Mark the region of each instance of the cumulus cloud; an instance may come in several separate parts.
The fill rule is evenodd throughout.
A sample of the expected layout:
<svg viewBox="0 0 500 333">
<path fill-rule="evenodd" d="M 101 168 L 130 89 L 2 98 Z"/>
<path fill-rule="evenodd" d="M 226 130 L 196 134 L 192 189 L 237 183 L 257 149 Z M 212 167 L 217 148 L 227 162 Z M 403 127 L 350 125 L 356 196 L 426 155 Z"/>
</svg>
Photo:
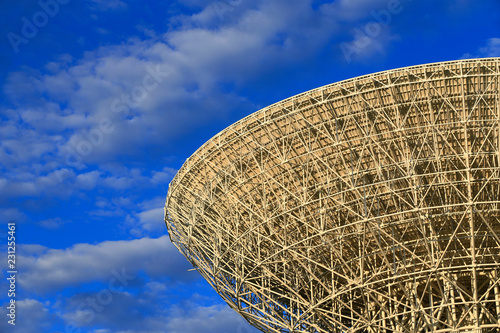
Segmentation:
<svg viewBox="0 0 500 333">
<path fill-rule="evenodd" d="M 113 133 L 106 133 L 84 159 L 89 163 L 109 158 L 109 152 L 116 154 L 135 152 L 137 147 L 167 139 L 213 118 L 217 119 L 235 107 L 251 107 L 245 99 L 219 89 L 219 83 L 228 82 L 241 83 L 262 74 L 270 68 L 295 63 L 320 51 L 322 46 L 339 32 L 339 22 L 350 23 L 370 16 L 371 9 L 384 9 L 388 2 L 379 0 L 349 1 L 337 1 L 314 8 L 311 1 L 288 1 L 258 1 L 254 4 L 230 2 L 233 10 L 226 9 L 225 19 L 217 22 L 217 29 L 198 20 L 200 16 L 220 17 L 209 3 L 204 10 L 183 20 L 180 28 L 167 31 L 160 39 L 156 37 L 145 40 L 132 39 L 121 45 L 103 47 L 70 65 L 63 58 L 59 67 L 52 62 L 51 71 L 45 73 L 30 71 L 11 73 L 3 90 L 14 100 L 31 105 L 21 113 L 23 123 L 46 131 L 59 128 L 70 130 L 64 144 L 57 144 L 61 158 L 70 147 L 75 151 L 84 139 L 83 133 L 98 129 L 103 119 L 112 119 L 114 127 Z M 93 0 L 101 6 L 113 7 L 120 2 Z M 159 69 L 154 76 L 151 69 Z"/>
<path fill-rule="evenodd" d="M 491 38 L 487 41 L 487 45 L 484 47 L 479 49 L 479 53 L 484 56 L 487 57 L 496 57 L 500 56 L 500 38 Z"/>
<path fill-rule="evenodd" d="M 337 1 L 328 6 L 330 12 L 342 21 L 347 21 L 346 25 L 349 29 L 351 33 L 351 39 L 341 42 L 340 46 L 344 59 L 349 63 L 356 61 L 365 61 L 370 59 L 379 54 L 384 54 L 387 47 L 394 41 L 400 40 L 399 36 L 393 32 L 391 28 L 393 21 L 397 20 L 398 16 L 405 11 L 404 1 L 390 1 L 367 0 L 358 2 L 348 1 Z"/>
<path fill-rule="evenodd" d="M 46 65 L 44 70 L 25 69 L 10 74 L 3 86 L 4 93 L 11 99 L 12 108 L 0 110 L 9 119 L 0 126 L 0 160 L 4 173 L 0 182 L 2 195 L 10 197 L 52 195 L 68 198 L 75 191 L 87 191 L 103 186 L 120 191 L 151 183 L 165 187 L 176 171 L 168 167 L 152 173 L 152 180 L 144 180 L 150 175 L 136 174 L 129 176 L 103 173 L 102 167 L 125 156 L 140 159 L 145 157 L 144 148 L 160 150 L 166 146 L 174 146 L 177 137 L 207 124 L 225 121 L 233 111 L 242 115 L 256 110 L 256 106 L 227 86 L 241 87 L 278 68 L 286 68 L 324 51 L 324 45 L 338 37 L 341 25 L 371 17 L 371 11 L 386 8 L 387 2 L 382 0 L 338 1 L 317 6 L 310 0 L 238 2 L 230 2 L 231 8 L 226 10 L 222 19 L 210 2 L 188 0 L 187 5 L 204 9 L 190 16 L 178 16 L 179 26 L 141 41 L 134 37 L 119 45 L 104 46 L 77 59 L 64 55 Z M 384 45 L 393 38 L 386 29 L 361 53 L 368 55 L 383 51 Z M 93 4 L 106 8 L 119 7 L 120 1 L 94 0 Z M 64 187 L 57 184 L 63 179 Z"/>
<path fill-rule="evenodd" d="M 135 276 L 142 271 L 150 276 L 156 277 L 161 276 L 168 276 L 174 280 L 193 277 L 192 272 L 186 273 L 191 267 L 186 260 L 170 242 L 166 235 L 159 238 L 145 238 L 126 241 L 106 241 L 94 245 L 83 243 L 74 245 L 66 249 L 56 249 L 44 248 L 42 254 L 39 247 L 25 249 L 21 246 L 21 252 L 17 255 L 24 268 L 19 274 L 19 285 L 26 291 L 43 293 L 53 290 L 58 290 L 73 286 L 77 286 L 94 281 L 100 281 L 107 282 L 117 274 L 126 274 Z"/>
<path fill-rule="evenodd" d="M 5 209 L 0 209 L 0 216 L 2 216 L 2 220 L 5 222 L 15 221 L 16 222 L 24 222 L 27 218 L 27 216 L 21 211 L 17 208 L 7 208 Z M 0 180 L 0 189 L 1 187 L 1 178 Z"/>
<path fill-rule="evenodd" d="M 27 137 L 29 129 L 44 133 L 64 128 L 65 132 L 52 141 L 42 138 L 34 138 L 29 141 L 39 145 L 25 150 L 37 152 L 23 157 L 24 163 L 48 152 L 58 154 L 61 164 L 65 164 L 69 154 L 79 153 L 82 163 L 100 163 L 124 154 L 134 154 L 147 144 L 159 144 L 209 121 L 221 119 L 234 108 L 252 110 L 252 106 L 245 98 L 220 88 L 222 83 L 231 82 L 239 84 L 259 75 L 271 68 L 295 63 L 317 51 L 336 31 L 335 20 L 345 12 L 346 3 L 338 7 L 336 16 L 331 14 L 334 10 L 325 6 L 314 10 L 310 1 L 288 1 L 258 2 L 256 7 L 229 14 L 238 20 L 224 20 L 217 29 L 184 23 L 180 28 L 169 31 L 161 37 L 142 40 L 132 39 L 121 45 L 103 47 L 70 64 L 65 60 L 62 66 L 51 65 L 48 72 L 28 71 L 11 73 L 4 87 L 6 94 L 23 107 L 19 110 L 22 136 Z M 97 1 L 101 4 L 115 2 Z M 195 15 L 190 22 L 196 21 Z M 204 11 L 210 11 L 209 5 Z"/>
<path fill-rule="evenodd" d="M 27 69 L 10 73 L 2 87 L 12 106 L 8 108 L 0 108 L 0 112 L 7 120 L 0 125 L 0 198 L 9 204 L 21 197 L 68 198 L 80 193 L 104 188 L 118 192 L 160 185 L 163 192 L 176 171 L 172 168 L 162 165 L 160 169 L 146 172 L 144 167 L 128 167 L 126 172 L 108 166 L 123 158 L 138 160 L 152 157 L 145 151 L 165 152 L 165 147 L 176 146 L 176 138 L 202 126 L 226 121 L 231 112 L 248 113 L 257 108 L 245 98 L 225 86 L 242 85 L 277 67 L 294 64 L 318 51 L 319 47 L 335 33 L 336 25 L 326 7 L 313 8 L 311 1 L 292 0 L 271 2 L 259 1 L 252 4 L 244 2 L 225 14 L 225 20 L 220 20 L 209 3 L 191 2 L 192 6 L 203 6 L 217 22 L 206 25 L 197 19 L 199 13 L 181 18 L 179 27 L 143 40 L 132 38 L 119 45 L 104 46 L 77 59 L 63 55 L 39 70 Z M 144 231 L 153 230 L 155 226 L 145 214 L 135 217 Z M 95 5 L 115 8 L 119 2 L 95 0 Z M 93 211 L 93 216 L 107 216 L 110 212 L 102 209 Z M 45 225 L 55 225 L 49 221 Z"/>
<path fill-rule="evenodd" d="M 133 226 L 130 232 L 133 236 L 140 237 L 146 235 L 156 235 L 165 233 L 166 229 L 164 221 L 164 207 L 156 208 L 143 211 L 137 214 L 133 217 L 129 215 L 126 223 Z"/>
<path fill-rule="evenodd" d="M 33 333 L 42 333 L 50 330 L 51 326 L 56 319 L 56 315 L 50 313 L 49 302 L 42 303 L 38 300 L 27 298 L 16 300 L 16 317 L 15 326 L 8 324 L 7 309 L 8 304 L 2 304 L 0 311 L 0 315 L 2 319 L 0 322 L 0 332 Z"/>
<path fill-rule="evenodd" d="M 258 333 L 257 329 L 253 328 L 238 314 L 228 306 L 221 304 L 206 306 L 194 303 L 190 300 L 182 302 L 182 306 L 178 305 L 170 305 L 162 300 L 162 296 L 170 294 L 166 288 L 155 288 L 155 295 L 151 294 L 149 289 L 145 292 L 134 294 L 123 292 L 118 292 L 108 297 L 105 303 L 89 302 L 89 299 L 97 299 L 100 292 L 95 294 L 89 293 L 77 294 L 59 304 L 63 314 L 62 317 L 69 326 L 89 329 L 94 328 L 93 332 L 109 332 L 132 333 L 146 332 L 151 333 L 157 332 L 210 333 L 214 332 L 221 333 Z"/>
<path fill-rule="evenodd" d="M 60 218 L 52 218 L 50 219 L 46 219 L 39 222 L 39 224 L 43 227 L 47 229 L 57 229 L 59 228 L 66 223 L 68 222 Z"/>
<path fill-rule="evenodd" d="M 473 54 L 469 53 L 464 54 L 462 57 L 464 59 L 468 58 L 485 57 L 496 57 L 500 56 L 500 38 L 491 38 L 486 41 L 486 45 L 480 48 L 479 48 L 477 52 Z"/>
<path fill-rule="evenodd" d="M 89 210 L 93 215 L 108 216 L 126 216 L 124 209 L 131 210 L 147 210 L 130 200 L 132 198 L 124 198 L 122 192 L 134 196 L 141 191 L 155 189 L 166 196 L 168 184 L 176 170 L 167 167 L 156 170 L 150 170 L 122 167 L 116 168 L 112 167 L 104 168 L 100 170 L 81 171 L 65 168 L 48 171 L 46 175 L 37 175 L 36 172 L 30 173 L 19 170 L 11 170 L 0 176 L 0 200 L 6 204 L 3 208 L 0 204 L 0 212 L 4 213 L 4 217 L 18 221 L 31 221 L 23 211 L 25 204 L 14 201 L 24 197 L 38 198 L 49 201 L 55 199 L 69 200 L 71 198 L 95 191 L 105 196 L 95 202 L 98 209 Z M 55 220 L 61 216 L 55 216 L 44 219 L 41 225 L 47 227 L 56 227 Z M 16 203 L 17 208 L 9 208 L 9 200 Z M 158 200 L 155 208 L 162 207 Z M 130 189 L 135 189 L 134 193 L 129 193 Z M 47 165 L 43 169 L 47 169 Z"/>
<path fill-rule="evenodd" d="M 16 332 L 27 333 L 47 332 L 56 325 L 73 331 L 80 330 L 88 332 L 102 333 L 107 332 L 130 333 L 161 333 L 165 332 L 178 333 L 258 333 L 259 331 L 248 324 L 243 318 L 227 305 L 215 300 L 216 305 L 207 306 L 195 303 L 201 299 L 199 295 L 194 294 L 186 300 L 177 305 L 172 305 L 168 297 L 172 298 L 173 291 L 163 283 L 152 281 L 147 284 L 143 290 L 136 293 L 127 292 L 127 288 L 111 291 L 107 289 L 76 293 L 72 295 L 58 298 L 56 302 L 42 301 L 29 298 L 19 299 L 16 303 L 17 315 Z M 0 330 L 6 332 L 12 329 L 3 319 L 0 323 Z M 0 315 L 6 319 L 6 304 L 2 304 Z"/>
<path fill-rule="evenodd" d="M 152 182 L 155 184 L 167 184 L 171 181 L 173 177 L 177 172 L 178 170 L 169 167 L 165 167 L 162 171 L 157 172 L 153 170 L 152 178 Z"/>
<path fill-rule="evenodd" d="M 90 292 L 80 293 L 73 295 L 68 299 L 61 301 L 59 306 L 62 311 L 62 319 L 66 322 L 66 326 L 76 329 L 95 327 L 102 329 L 108 328 L 115 331 L 121 327 L 140 327 L 141 321 L 145 319 L 145 309 L 147 312 L 154 311 L 154 301 L 149 304 L 140 304 L 146 301 L 151 301 L 143 298 L 142 296 L 134 295 L 126 291 L 103 289 L 94 293 Z"/>
<path fill-rule="evenodd" d="M 211 306 L 207 307 L 197 307 L 193 309 L 174 309 L 173 313 L 170 317 L 167 324 L 168 332 L 173 333 L 187 333 L 210 332 L 231 333 L 235 332 L 242 333 L 256 333 L 260 331 L 252 327 L 239 315 L 232 309 L 227 306 Z"/>
</svg>

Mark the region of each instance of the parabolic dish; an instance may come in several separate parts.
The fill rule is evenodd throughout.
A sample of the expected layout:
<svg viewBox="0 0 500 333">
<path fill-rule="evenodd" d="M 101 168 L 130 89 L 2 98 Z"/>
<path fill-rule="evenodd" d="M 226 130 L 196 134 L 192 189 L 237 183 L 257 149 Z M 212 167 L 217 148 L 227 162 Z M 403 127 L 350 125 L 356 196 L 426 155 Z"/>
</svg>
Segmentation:
<svg viewBox="0 0 500 333">
<path fill-rule="evenodd" d="M 500 323 L 500 145 L 499 57 L 436 63 L 386 71 L 339 82 L 306 92 L 264 108 L 231 125 L 208 141 L 187 160 L 170 184 L 166 204 L 165 219 L 172 242 L 227 302 L 253 325 L 265 332 L 499 332 Z"/>
</svg>

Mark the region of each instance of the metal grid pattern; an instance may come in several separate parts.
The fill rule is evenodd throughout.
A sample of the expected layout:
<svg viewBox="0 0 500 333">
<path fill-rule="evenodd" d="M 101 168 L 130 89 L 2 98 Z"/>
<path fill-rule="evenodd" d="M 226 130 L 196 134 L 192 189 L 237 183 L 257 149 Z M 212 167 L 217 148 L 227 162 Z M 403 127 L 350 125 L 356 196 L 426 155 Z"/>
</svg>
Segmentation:
<svg viewBox="0 0 500 333">
<path fill-rule="evenodd" d="M 166 203 L 165 220 L 171 240 L 230 306 L 263 332 L 498 332 L 500 328 L 500 147 L 499 57 L 437 63 L 386 71 L 325 86 L 287 99 L 254 113 L 229 127 L 208 141 L 186 161 L 170 185 Z"/>
</svg>

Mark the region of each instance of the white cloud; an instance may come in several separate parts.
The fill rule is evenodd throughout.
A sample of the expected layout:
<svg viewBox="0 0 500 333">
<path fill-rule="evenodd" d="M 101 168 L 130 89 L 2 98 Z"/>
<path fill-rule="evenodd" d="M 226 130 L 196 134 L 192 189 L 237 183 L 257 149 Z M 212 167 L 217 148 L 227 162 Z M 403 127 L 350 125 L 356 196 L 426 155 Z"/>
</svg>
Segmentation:
<svg viewBox="0 0 500 333">
<path fill-rule="evenodd" d="M 53 218 L 40 221 L 39 224 L 43 227 L 47 229 L 57 229 L 59 228 L 67 222 L 67 221 L 64 220 L 58 217 L 57 218 Z"/>
<path fill-rule="evenodd" d="M 61 170 L 51 171 L 46 174 L 38 176 L 35 174 L 36 170 L 32 174 L 21 172 L 18 170 L 13 170 L 6 175 L 9 179 L 0 179 L 0 198 L 13 198 L 26 196 L 33 197 L 39 197 L 43 195 L 53 198 L 69 197 L 74 193 L 75 189 L 87 189 L 90 183 L 83 183 L 83 179 L 70 187 L 68 183 L 63 183 L 62 181 L 70 181 L 74 182 L 76 177 L 72 170 L 65 169 Z M 82 177 L 89 177 L 89 175 L 83 174 Z M 34 167 L 32 164 L 30 167 Z"/>
<path fill-rule="evenodd" d="M 98 180 L 99 180 L 101 173 L 100 171 L 95 170 L 93 171 L 81 174 L 78 175 L 75 180 L 76 184 L 77 187 L 82 189 L 85 190 L 92 190 L 96 185 Z"/>
<path fill-rule="evenodd" d="M 162 207 L 165 205 L 166 193 L 163 195 L 162 195 L 155 197 L 151 199 L 148 199 L 140 203 L 139 206 L 141 209 L 146 210 Z"/>
<path fill-rule="evenodd" d="M 112 202 L 106 204 L 102 198 L 95 204 L 99 204 L 101 209 L 115 211 L 123 208 L 134 209 L 139 208 L 131 202 L 131 198 L 124 198 L 120 196 L 115 196 L 117 191 L 126 191 L 132 188 L 141 189 L 162 188 L 160 192 L 166 194 L 168 182 L 173 176 L 176 170 L 166 167 L 159 170 L 161 171 L 121 167 L 117 168 L 111 167 L 104 167 L 99 170 L 76 171 L 66 168 L 49 170 L 50 165 L 26 165 L 22 168 L 8 171 L 0 177 L 0 198 L 5 200 L 22 197 L 53 198 L 62 198 L 67 199 L 77 195 L 95 190 L 106 194 Z M 6 216 L 13 215 L 12 219 L 24 220 L 26 216 L 9 208 Z M 127 203 L 116 201 L 119 200 L 128 200 Z M 30 174 L 29 168 L 35 169 Z M 8 209 L 0 206 L 0 209 Z"/>
<path fill-rule="evenodd" d="M 27 216 L 21 211 L 17 208 L 7 208 L 5 209 L 0 209 L 0 216 L 2 216 L 2 220 L 5 222 L 15 221 L 16 222 L 24 222 L 27 218 Z M 0 189 L 2 188 L 1 185 L 2 182 L 0 178 Z"/>
<path fill-rule="evenodd" d="M 157 184 L 167 184 L 171 181 L 173 177 L 177 172 L 178 170 L 169 167 L 165 167 L 162 171 L 159 172 L 153 171 L 152 176 L 152 183 Z"/>
<path fill-rule="evenodd" d="M 46 65 L 46 73 L 28 69 L 19 72 L 11 73 L 3 87 L 4 91 L 19 108 L 0 111 L 9 115 L 9 121 L 1 125 L 0 163 L 11 170 L 20 170 L 32 175 L 30 179 L 20 181 L 17 174 L 6 174 L 3 195 L 14 196 L 35 196 L 45 193 L 67 196 L 72 186 L 78 190 L 90 190 L 100 185 L 117 190 L 126 190 L 138 185 L 140 176 L 106 175 L 93 170 L 122 156 L 139 156 L 145 147 L 161 147 L 175 142 L 175 138 L 195 128 L 226 119 L 228 113 L 235 109 L 255 111 L 255 106 L 242 97 L 220 88 L 221 84 L 230 83 L 243 85 L 275 69 L 297 64 L 319 52 L 340 32 L 340 24 L 348 24 L 370 16 L 371 10 L 384 9 L 387 3 L 381 0 L 337 1 L 314 8 L 311 1 L 280 1 L 231 2 L 232 10 L 227 9 L 222 20 L 209 2 L 187 1 L 190 6 L 206 6 L 204 10 L 191 16 L 179 17 L 181 26 L 145 40 L 131 39 L 120 45 L 102 47 L 75 60 L 66 55 Z M 386 31 L 367 48 L 362 53 L 368 55 L 383 51 L 384 47 L 393 37 Z M 166 185 L 176 170 L 165 168 L 152 174 L 152 184 Z M 116 8 L 122 6 L 120 1 L 94 0 L 94 4 L 104 8 Z M 71 172 L 64 172 L 64 183 L 70 188 L 60 188 L 54 182 L 55 178 L 61 179 L 61 168 Z"/>
<path fill-rule="evenodd" d="M 142 237 L 146 236 L 153 237 L 164 235 L 167 231 L 164 220 L 164 210 L 166 195 L 166 190 L 163 196 L 158 196 L 152 199 L 144 201 L 132 207 L 137 207 L 137 211 L 132 211 L 126 217 L 124 227 L 133 237 Z M 129 208 L 133 206 L 129 204 L 127 205 Z"/>
<path fill-rule="evenodd" d="M 137 237 L 148 235 L 157 235 L 166 233 L 166 229 L 164 221 L 164 211 L 163 207 L 159 208 L 155 208 L 140 212 L 134 217 L 129 216 L 127 224 L 132 225 L 131 234 Z"/>
<path fill-rule="evenodd" d="M 471 53 L 467 53 L 462 56 L 462 59 L 471 58 L 492 57 L 499 57 L 500 55 L 500 38 L 491 38 L 486 41 L 486 45 L 478 49 L 478 51 L 472 54 Z"/>
<path fill-rule="evenodd" d="M 490 38 L 487 42 L 485 47 L 480 48 L 478 52 L 480 56 L 489 57 L 499 57 L 500 55 L 500 38 Z"/>
<path fill-rule="evenodd" d="M 102 188 L 120 191 L 152 185 L 166 186 L 175 173 L 174 169 L 166 167 L 149 175 L 142 170 L 131 169 L 126 173 L 110 171 L 103 166 L 116 161 L 120 156 L 142 156 L 145 147 L 158 149 L 175 144 L 175 138 L 197 127 L 226 120 L 228 114 L 234 110 L 255 111 L 255 106 L 242 97 L 219 87 L 227 83 L 242 85 L 276 68 L 295 64 L 321 50 L 323 45 L 334 36 L 338 29 L 337 18 L 353 6 L 348 2 L 314 9 L 311 1 L 294 0 L 288 1 L 281 0 L 270 2 L 260 1 L 253 3 L 244 2 L 225 14 L 225 19 L 217 22 L 217 28 L 206 26 L 196 20 L 198 16 L 183 17 L 182 26 L 146 40 L 131 39 L 120 45 L 102 47 L 76 60 L 63 56 L 47 65 L 45 73 L 28 69 L 10 74 L 3 87 L 5 93 L 18 108 L 0 110 L 10 120 L 0 125 L 0 164 L 5 168 L 0 185 L 2 195 L 9 198 L 26 196 L 69 197 L 79 192 Z M 205 10 L 214 17 L 218 17 L 207 1 Z M 96 1 L 99 5 L 114 6 L 116 1 Z M 358 6 L 376 3 L 378 1 L 361 1 Z M 193 6 L 205 4 L 195 2 Z"/>
<path fill-rule="evenodd" d="M 167 290 L 167 286 L 165 284 L 154 281 L 146 284 L 145 289 L 147 292 L 152 294 L 153 295 L 165 292 Z"/>
<path fill-rule="evenodd" d="M 6 322 L 10 319 L 7 315 L 7 304 L 2 304 L 0 311 L 0 315 L 2 319 L 0 322 L 0 331 L 3 332 L 30 333 L 46 332 L 50 329 L 53 322 L 56 318 L 56 316 L 50 313 L 47 306 L 48 302 L 45 304 L 37 300 L 28 298 L 16 300 L 16 324 L 14 327 Z"/>
<path fill-rule="evenodd" d="M 375 55 L 383 55 L 388 47 L 392 42 L 400 40 L 400 36 L 394 33 L 392 28 L 393 22 L 398 21 L 398 16 L 406 10 L 406 6 L 403 1 L 372 0 L 356 1 L 341 0 L 325 6 L 328 12 L 339 19 L 351 34 L 351 39 L 340 43 L 340 48 L 345 59 L 349 64 L 353 61 L 371 61 Z"/>
<path fill-rule="evenodd" d="M 34 137 L 30 140 L 33 147 L 24 151 L 37 151 L 23 158 L 25 163 L 38 158 L 40 153 L 58 154 L 59 161 L 64 164 L 69 150 L 77 151 L 86 139 L 82 133 L 99 129 L 102 119 L 109 119 L 114 129 L 91 145 L 91 152 L 82 157 L 83 163 L 97 163 L 113 160 L 116 156 L 126 154 L 133 155 L 146 145 L 158 145 L 209 121 L 216 121 L 235 108 L 252 110 L 252 106 L 243 98 L 217 88 L 221 82 L 233 82 L 242 83 L 259 76 L 274 66 L 292 64 L 314 52 L 334 33 L 336 26 L 333 19 L 322 9 L 313 11 L 310 1 L 291 1 L 260 2 L 252 9 L 232 11 L 217 29 L 191 26 L 186 23 L 180 29 L 168 31 L 160 40 L 156 37 L 143 41 L 132 39 L 121 45 L 103 47 L 68 65 L 67 59 L 61 59 L 62 66 L 51 65 L 52 72 L 44 73 L 29 71 L 12 73 L 3 89 L 15 101 L 23 104 L 20 121 L 23 138 L 29 133 L 28 127 L 32 127 L 36 132 L 46 133 L 64 128 L 65 133 L 58 137 L 56 142 Z M 158 83 L 151 77 L 151 68 L 158 68 L 166 76 L 156 76 Z M 100 5 L 116 3 L 112 1 L 97 1 Z M 145 85 L 155 88 L 144 90 Z M 238 20 L 228 20 L 231 15 Z M 195 15 L 190 20 L 197 20 Z"/>
<path fill-rule="evenodd" d="M 230 333 L 236 332 L 241 333 L 256 333 L 260 331 L 252 327 L 238 314 L 234 310 L 227 306 L 209 306 L 207 307 L 197 307 L 186 311 L 185 309 L 174 309 L 172 314 L 169 319 L 167 325 L 167 331 L 170 333 L 192 333 L 207 332 Z"/>
<path fill-rule="evenodd" d="M 166 235 L 156 239 L 146 238 L 127 241 L 107 241 L 93 245 L 84 243 L 74 245 L 66 249 L 45 249 L 41 255 L 39 247 L 34 254 L 29 251 L 34 248 L 24 249 L 21 245 L 21 250 L 18 255 L 19 261 L 23 263 L 23 270 L 18 274 L 19 284 L 24 290 L 44 293 L 51 290 L 60 290 L 70 286 L 77 287 L 82 284 L 98 280 L 108 282 L 114 275 L 113 271 L 120 272 L 124 271 L 135 279 L 139 271 L 143 271 L 150 276 L 168 276 L 173 279 L 189 277 L 191 272 L 187 273 L 187 269 L 192 268 L 186 260 L 170 242 Z"/>
<path fill-rule="evenodd" d="M 60 307 L 63 311 L 63 318 L 66 322 L 82 329 L 89 327 L 98 327 L 104 332 L 109 331 L 123 333 L 160 333 L 164 332 L 175 333 L 179 332 L 186 333 L 258 333 L 257 329 L 253 328 L 236 312 L 227 305 L 215 300 L 216 305 L 206 306 L 194 303 L 196 295 L 186 299 L 178 299 L 182 303 L 172 305 L 174 295 L 159 282 L 147 283 L 145 292 L 139 292 L 135 294 L 124 292 L 116 292 L 105 302 L 93 307 L 88 299 L 97 299 L 99 294 L 106 291 L 77 294 L 61 302 Z"/>
</svg>

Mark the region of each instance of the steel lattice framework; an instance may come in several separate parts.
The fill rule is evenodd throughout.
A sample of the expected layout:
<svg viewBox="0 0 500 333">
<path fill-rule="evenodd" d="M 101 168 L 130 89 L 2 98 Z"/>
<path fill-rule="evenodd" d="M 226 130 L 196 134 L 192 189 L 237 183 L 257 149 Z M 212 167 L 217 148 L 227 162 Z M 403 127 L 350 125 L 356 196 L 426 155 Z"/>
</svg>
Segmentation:
<svg viewBox="0 0 500 333">
<path fill-rule="evenodd" d="M 256 112 L 227 128 L 207 142 L 188 159 L 170 184 L 166 205 L 165 219 L 172 242 L 227 302 L 253 325 L 265 332 L 498 332 L 500 328 L 500 149 L 499 57 L 437 63 L 386 71 L 328 85 L 287 99 Z"/>
</svg>

